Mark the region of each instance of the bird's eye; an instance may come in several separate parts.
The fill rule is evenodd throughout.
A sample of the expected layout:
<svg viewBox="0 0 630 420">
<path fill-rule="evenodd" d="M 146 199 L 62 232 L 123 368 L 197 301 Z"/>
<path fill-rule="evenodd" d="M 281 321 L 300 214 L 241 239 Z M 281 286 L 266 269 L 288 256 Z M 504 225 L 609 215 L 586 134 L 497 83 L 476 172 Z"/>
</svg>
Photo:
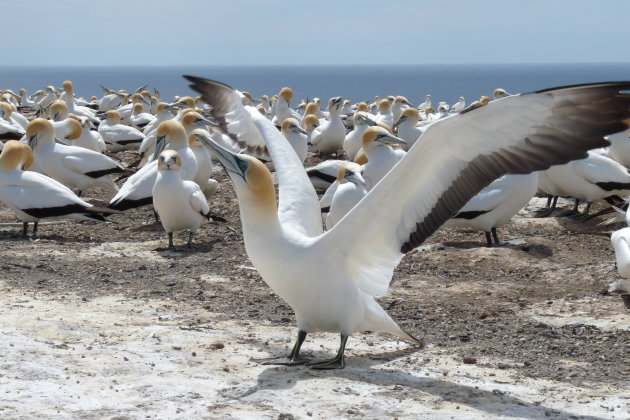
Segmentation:
<svg viewBox="0 0 630 420">
<path fill-rule="evenodd" d="M 243 173 L 247 171 L 248 167 L 248 163 L 246 161 L 239 159 L 238 161 L 238 165 L 240 169 Z"/>
</svg>

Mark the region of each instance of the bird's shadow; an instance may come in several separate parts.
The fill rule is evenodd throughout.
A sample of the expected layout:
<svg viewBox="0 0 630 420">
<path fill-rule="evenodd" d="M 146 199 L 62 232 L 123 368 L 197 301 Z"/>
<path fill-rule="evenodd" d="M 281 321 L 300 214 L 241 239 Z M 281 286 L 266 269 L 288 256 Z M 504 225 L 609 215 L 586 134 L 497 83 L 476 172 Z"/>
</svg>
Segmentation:
<svg viewBox="0 0 630 420">
<path fill-rule="evenodd" d="M 342 369 L 323 371 L 312 370 L 304 366 L 289 367 L 283 366 L 270 366 L 259 375 L 255 386 L 235 388 L 223 396 L 232 399 L 242 399 L 263 390 L 284 390 L 293 388 L 298 382 L 326 378 L 334 378 L 361 383 L 366 383 L 389 389 L 393 392 L 407 388 L 437 397 L 441 400 L 460 405 L 464 405 L 480 411 L 484 411 L 491 415 L 498 415 L 517 418 L 536 419 L 548 418 L 551 414 L 556 418 L 591 419 L 600 419 L 593 416 L 577 416 L 572 413 L 544 406 L 543 401 L 547 398 L 542 396 L 538 402 L 528 402 L 499 389 L 489 391 L 470 385 L 398 371 L 394 369 L 373 369 L 374 366 L 406 356 L 421 350 L 418 346 L 409 348 L 373 353 L 369 357 L 346 355 L 346 367 Z M 267 346 L 266 351 L 275 351 Z M 287 349 L 278 349 L 280 354 Z"/>
<path fill-rule="evenodd" d="M 164 258 L 177 259 L 190 257 L 202 253 L 207 253 L 211 252 L 214 248 L 215 244 L 221 242 L 219 239 L 211 239 L 213 240 L 194 242 L 193 240 L 192 248 L 186 248 L 182 246 L 176 246 L 175 248 L 159 247 L 153 250 L 160 256 Z"/>
</svg>

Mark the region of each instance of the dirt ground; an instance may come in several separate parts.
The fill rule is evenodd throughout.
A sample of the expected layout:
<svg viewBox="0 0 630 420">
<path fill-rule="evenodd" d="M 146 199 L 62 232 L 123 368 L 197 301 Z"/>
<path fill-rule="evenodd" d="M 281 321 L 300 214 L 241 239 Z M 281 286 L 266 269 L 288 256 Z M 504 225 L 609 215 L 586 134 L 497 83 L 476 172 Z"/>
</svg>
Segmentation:
<svg viewBox="0 0 630 420">
<path fill-rule="evenodd" d="M 405 257 L 395 273 L 390 293 L 379 301 L 402 327 L 425 342 L 422 349 L 385 335 L 357 334 L 348 341 L 347 366 L 343 371 L 317 372 L 302 368 L 260 366 L 248 359 L 284 353 L 292 344 L 296 330 L 293 312 L 261 279 L 244 252 L 236 195 L 222 170 L 214 168 L 221 187 L 211 202 L 212 211 L 229 222 L 205 225 L 194 238 L 195 252 L 165 251 L 166 235 L 148 207 L 111 216 L 108 224 L 67 221 L 41 224 L 37 240 L 21 240 L 19 219 L 4 206 L 0 207 L 0 300 L 0 355 L 0 416 L 4 418 L 61 417 L 86 418 L 302 418 L 351 417 L 388 418 L 630 418 L 630 299 L 619 292 L 607 293 L 607 285 L 618 278 L 609 237 L 612 228 L 596 226 L 603 218 L 582 222 L 556 217 L 535 220 L 525 209 L 498 233 L 503 238 L 525 238 L 525 245 L 486 249 L 483 233 L 460 230 L 439 230 L 420 248 Z M 304 346 L 305 354 L 320 358 L 335 353 L 339 337 L 328 334 L 310 334 Z M 86 199 L 107 201 L 111 194 L 96 189 L 86 192 Z M 131 162 L 136 155 L 126 151 L 123 161 Z M 180 235 L 175 243 L 184 245 L 187 235 Z M 530 206 L 541 206 L 543 199 L 533 199 Z"/>
</svg>

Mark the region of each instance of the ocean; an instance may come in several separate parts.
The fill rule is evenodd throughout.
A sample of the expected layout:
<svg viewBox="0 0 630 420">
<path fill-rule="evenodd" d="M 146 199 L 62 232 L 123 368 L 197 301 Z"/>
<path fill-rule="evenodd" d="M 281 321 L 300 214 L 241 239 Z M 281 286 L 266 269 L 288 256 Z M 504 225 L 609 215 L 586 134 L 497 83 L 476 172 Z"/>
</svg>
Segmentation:
<svg viewBox="0 0 630 420">
<path fill-rule="evenodd" d="M 490 96 L 495 88 L 502 88 L 511 93 L 525 92 L 557 86 L 583 83 L 630 79 L 630 63 L 604 64 L 560 64 L 448 65 L 344 66 L 259 66 L 103 67 L 0 67 L 0 89 L 10 89 L 16 92 L 20 88 L 26 88 L 29 94 L 48 85 L 60 86 L 64 80 L 73 80 L 76 95 L 89 98 L 93 95 L 100 97 L 103 93 L 98 84 L 115 90 L 124 89 L 132 91 L 148 82 L 148 90 L 159 89 L 163 100 L 170 101 L 174 96 L 195 95 L 188 87 L 188 82 L 180 76 L 187 74 L 214 79 L 228 84 L 239 90 L 248 91 L 256 97 L 276 94 L 284 85 L 294 89 L 294 105 L 302 98 L 320 97 L 324 103 L 332 96 L 342 96 L 354 102 L 373 100 L 375 95 L 403 95 L 416 105 L 424 101 L 425 94 L 432 94 L 432 102 L 444 101 L 452 105 L 462 95 L 469 103 L 483 95 Z"/>
</svg>

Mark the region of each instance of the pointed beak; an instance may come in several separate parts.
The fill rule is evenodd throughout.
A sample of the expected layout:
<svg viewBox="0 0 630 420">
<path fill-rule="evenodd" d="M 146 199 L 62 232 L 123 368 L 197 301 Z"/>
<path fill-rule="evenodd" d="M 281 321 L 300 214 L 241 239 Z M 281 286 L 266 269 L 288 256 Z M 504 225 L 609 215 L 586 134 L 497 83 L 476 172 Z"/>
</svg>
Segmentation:
<svg viewBox="0 0 630 420">
<path fill-rule="evenodd" d="M 196 125 L 197 124 L 203 126 L 208 126 L 217 127 L 219 126 L 215 123 L 203 117 L 200 117 L 195 120 Z"/>
<path fill-rule="evenodd" d="M 294 128 L 294 131 L 305 135 L 308 135 L 308 133 L 301 127 L 298 126 Z"/>
<path fill-rule="evenodd" d="M 153 160 L 157 160 L 162 151 L 165 149 L 166 145 L 166 136 L 157 136 L 156 139 L 155 151 L 153 156 Z"/>
<path fill-rule="evenodd" d="M 347 180 L 357 185 L 366 185 L 366 183 L 364 179 L 360 173 L 356 172 L 346 173 L 345 177 Z"/>
<path fill-rule="evenodd" d="M 28 141 L 28 144 L 31 149 L 34 149 L 37 143 L 38 139 L 38 134 L 35 134 L 31 136 Z"/>
<path fill-rule="evenodd" d="M 239 163 L 241 160 L 237 154 L 223 147 L 218 144 L 208 136 L 202 135 L 197 135 L 197 137 L 203 146 L 214 154 L 229 175 L 234 174 L 246 180 L 244 174 Z"/>
<path fill-rule="evenodd" d="M 407 116 L 404 115 L 400 117 L 393 126 L 392 128 L 396 130 L 399 125 L 399 124 L 407 119 Z"/>
<path fill-rule="evenodd" d="M 406 141 L 398 137 L 392 135 L 388 133 L 388 134 L 380 136 L 375 139 L 375 141 L 378 141 L 384 144 L 391 145 L 395 144 L 402 145 L 406 145 L 407 143 Z"/>
</svg>

